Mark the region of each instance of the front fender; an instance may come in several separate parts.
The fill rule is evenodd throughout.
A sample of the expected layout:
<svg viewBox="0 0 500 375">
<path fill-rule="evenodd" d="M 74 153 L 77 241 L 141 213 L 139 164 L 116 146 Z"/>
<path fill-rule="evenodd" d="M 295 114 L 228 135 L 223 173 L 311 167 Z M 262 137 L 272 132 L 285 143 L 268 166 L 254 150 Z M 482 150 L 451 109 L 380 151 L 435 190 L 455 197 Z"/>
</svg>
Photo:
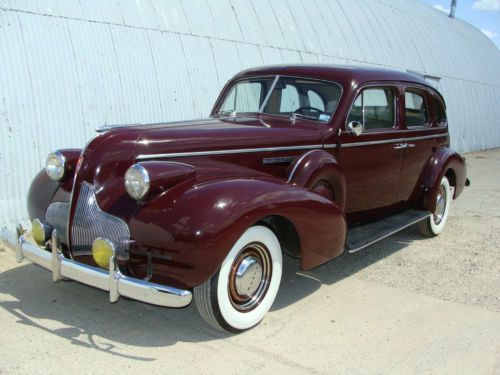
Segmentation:
<svg viewBox="0 0 500 375">
<path fill-rule="evenodd" d="M 333 194 L 332 198 L 340 207 L 345 208 L 346 190 L 346 185 L 344 176 L 339 166 L 335 157 L 323 150 L 312 150 L 302 155 L 295 163 L 290 174 L 288 181 L 310 190 L 315 190 L 315 185 L 325 180 L 330 185 Z"/>
<path fill-rule="evenodd" d="M 454 181 L 449 181 L 455 187 L 454 198 L 455 200 L 462 192 L 466 185 L 466 170 L 465 159 L 461 157 L 458 153 L 447 147 L 443 147 L 435 152 L 428 162 L 423 175 L 421 186 L 423 190 L 423 196 L 422 200 L 423 208 L 430 212 L 434 212 L 436 204 L 434 197 L 435 197 L 441 181 L 442 177 L 451 171 L 453 174 Z"/>
<path fill-rule="evenodd" d="M 266 217 L 274 215 L 282 216 L 291 222 L 295 228 L 299 237 L 302 256 L 302 268 L 309 269 L 333 258 L 341 253 L 345 242 L 346 226 L 341 208 L 333 202 L 320 195 L 307 190 L 299 186 L 272 179 L 235 179 L 217 181 L 183 188 L 179 186 L 171 190 L 138 208 L 130 222 L 130 229 L 132 237 L 135 242 L 134 252 L 131 248 L 131 270 L 139 274 L 146 272 L 146 254 L 150 251 L 153 261 L 153 275 L 175 283 L 176 285 L 189 288 L 205 282 L 218 270 L 223 260 L 234 244 L 246 229 Z"/>
</svg>

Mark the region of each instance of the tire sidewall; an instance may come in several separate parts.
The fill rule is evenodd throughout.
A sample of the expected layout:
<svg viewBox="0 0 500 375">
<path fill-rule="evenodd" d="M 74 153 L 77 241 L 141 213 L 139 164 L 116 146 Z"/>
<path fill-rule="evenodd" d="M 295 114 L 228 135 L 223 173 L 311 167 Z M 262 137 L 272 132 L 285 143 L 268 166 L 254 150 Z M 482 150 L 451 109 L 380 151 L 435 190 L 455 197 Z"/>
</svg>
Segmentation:
<svg viewBox="0 0 500 375">
<path fill-rule="evenodd" d="M 258 225 L 247 229 L 232 248 L 224 260 L 219 271 L 216 289 L 218 307 L 221 315 L 225 322 L 231 327 L 237 330 L 246 330 L 258 324 L 264 317 L 271 307 L 277 294 L 281 280 L 282 270 L 282 254 L 279 242 L 275 234 L 267 227 Z M 234 308 L 230 300 L 228 286 L 231 269 L 234 261 L 240 252 L 247 245 L 254 242 L 263 243 L 269 252 L 272 265 L 272 274 L 268 289 L 260 304 L 250 311 L 244 312 L 239 311 Z"/>
<path fill-rule="evenodd" d="M 434 215 L 431 215 L 429 219 L 429 227 L 432 233 L 436 235 L 440 234 L 444 228 L 449 214 L 451 201 L 451 197 L 450 184 L 446 176 L 443 176 L 439 185 L 444 187 L 446 192 L 445 203 L 445 209 L 442 220 L 437 225 L 434 219 Z"/>
</svg>

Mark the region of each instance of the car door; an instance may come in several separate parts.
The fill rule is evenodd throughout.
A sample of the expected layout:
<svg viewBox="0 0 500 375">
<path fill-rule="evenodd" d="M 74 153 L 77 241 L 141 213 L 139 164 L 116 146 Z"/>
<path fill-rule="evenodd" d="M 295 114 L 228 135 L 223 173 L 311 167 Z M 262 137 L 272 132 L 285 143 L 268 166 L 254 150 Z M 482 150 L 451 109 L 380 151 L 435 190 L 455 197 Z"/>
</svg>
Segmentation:
<svg viewBox="0 0 500 375">
<path fill-rule="evenodd" d="M 374 220 L 389 215 L 398 211 L 398 189 L 401 165 L 401 155 L 400 148 L 402 133 L 398 118 L 399 86 L 385 84 L 366 87 L 359 91 L 352 105 L 346 121 L 340 135 L 340 142 L 337 152 L 337 158 L 344 172 L 346 183 L 346 205 L 345 210 L 348 222 L 350 224 Z M 348 124 L 356 120 L 362 124 L 362 131 L 360 135 L 355 135 L 348 131 Z"/>
<path fill-rule="evenodd" d="M 431 94 L 425 87 L 409 86 L 404 88 L 402 108 L 402 120 L 404 131 L 404 143 L 405 147 L 402 151 L 402 163 L 400 181 L 398 191 L 398 199 L 406 203 L 407 206 L 412 206 L 412 198 L 416 196 L 417 185 L 422 172 L 426 164 L 436 148 L 446 139 L 446 119 L 443 105 L 436 99 Z"/>
</svg>

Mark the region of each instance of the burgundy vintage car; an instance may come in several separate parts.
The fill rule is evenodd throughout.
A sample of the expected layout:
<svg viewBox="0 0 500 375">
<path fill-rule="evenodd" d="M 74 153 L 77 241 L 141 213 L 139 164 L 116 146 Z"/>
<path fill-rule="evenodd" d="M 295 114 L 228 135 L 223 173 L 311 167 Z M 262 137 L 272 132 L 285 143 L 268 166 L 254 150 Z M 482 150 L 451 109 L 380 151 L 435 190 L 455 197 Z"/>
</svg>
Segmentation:
<svg viewBox="0 0 500 375">
<path fill-rule="evenodd" d="M 232 332 L 246 330 L 258 324 L 269 310 L 277 294 L 282 273 L 282 254 L 300 258 L 301 269 L 309 270 L 346 253 L 352 253 L 416 223 L 426 236 L 436 236 L 443 230 L 449 213 L 451 200 L 459 196 L 468 182 L 464 159 L 451 149 L 443 97 L 421 77 L 404 72 L 374 68 L 294 65 L 261 67 L 240 72 L 224 87 L 208 119 L 170 123 L 103 127 L 84 149 L 59 150 L 49 155 L 46 167 L 35 178 L 29 191 L 28 206 L 32 224 L 31 237 L 18 227 L 16 252 L 18 261 L 26 258 L 52 272 L 54 281 L 70 279 L 107 291 L 112 303 L 122 296 L 160 306 L 181 307 L 191 304 L 193 296 L 200 315 L 213 327 Z"/>
</svg>

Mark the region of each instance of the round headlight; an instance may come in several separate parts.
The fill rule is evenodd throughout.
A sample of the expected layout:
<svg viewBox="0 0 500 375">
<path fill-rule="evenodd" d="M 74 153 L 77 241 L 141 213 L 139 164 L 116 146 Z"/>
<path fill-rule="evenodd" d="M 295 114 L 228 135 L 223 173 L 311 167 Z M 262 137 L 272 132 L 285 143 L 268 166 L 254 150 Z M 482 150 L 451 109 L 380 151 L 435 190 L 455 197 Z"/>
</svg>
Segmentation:
<svg viewBox="0 0 500 375">
<path fill-rule="evenodd" d="M 59 181 L 63 178 L 65 173 L 66 161 L 64 156 L 59 151 L 55 151 L 57 152 L 50 153 L 47 158 L 46 168 L 46 172 L 50 178 L 55 181 Z"/>
<path fill-rule="evenodd" d="M 138 200 L 144 197 L 148 193 L 150 186 L 150 180 L 149 175 L 147 171 L 142 165 L 138 164 L 133 164 L 127 171 L 125 175 L 125 188 L 127 192 L 133 199 Z"/>
</svg>

